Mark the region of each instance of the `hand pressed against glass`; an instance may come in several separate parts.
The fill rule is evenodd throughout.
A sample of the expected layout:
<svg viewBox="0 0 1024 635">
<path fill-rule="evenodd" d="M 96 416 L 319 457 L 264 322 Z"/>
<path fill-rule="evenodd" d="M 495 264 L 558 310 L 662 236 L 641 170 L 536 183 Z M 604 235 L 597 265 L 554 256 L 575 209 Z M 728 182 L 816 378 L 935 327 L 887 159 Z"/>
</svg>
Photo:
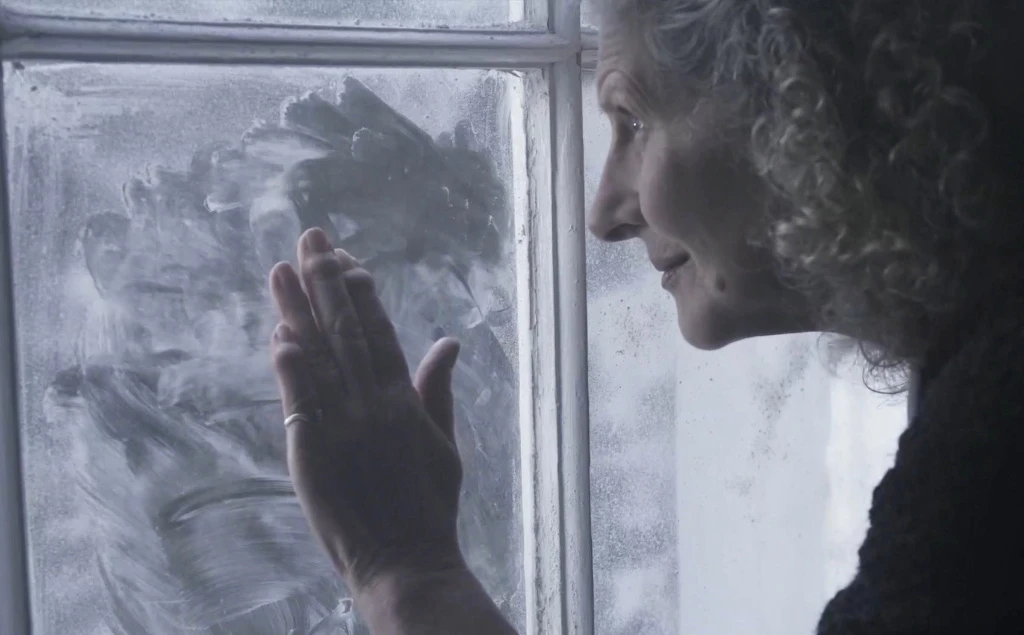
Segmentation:
<svg viewBox="0 0 1024 635">
<path fill-rule="evenodd" d="M 456 537 L 456 517 L 462 470 L 454 443 L 451 374 L 460 348 L 453 339 L 437 341 L 412 379 L 391 322 L 376 295 L 372 278 L 345 251 L 334 250 L 321 230 L 310 230 L 298 241 L 299 274 L 287 263 L 278 264 L 271 273 L 271 289 L 282 319 L 273 337 L 274 360 L 286 418 L 294 420 L 288 427 L 288 466 L 302 507 L 314 531 L 339 570 L 356 593 L 395 571 L 430 574 L 464 567 Z"/>
<path fill-rule="evenodd" d="M 435 343 L 411 378 L 392 323 L 376 295 L 372 277 L 346 252 L 334 249 L 323 232 L 314 228 L 300 238 L 298 248 L 299 274 L 286 262 L 274 267 L 269 283 L 281 317 L 272 345 L 287 430 L 288 467 L 301 505 L 313 531 L 352 590 L 358 610 L 376 635 L 515 635 L 464 561 L 458 543 L 456 524 L 462 471 L 455 443 L 451 379 L 460 345 L 447 337 Z"/>
</svg>

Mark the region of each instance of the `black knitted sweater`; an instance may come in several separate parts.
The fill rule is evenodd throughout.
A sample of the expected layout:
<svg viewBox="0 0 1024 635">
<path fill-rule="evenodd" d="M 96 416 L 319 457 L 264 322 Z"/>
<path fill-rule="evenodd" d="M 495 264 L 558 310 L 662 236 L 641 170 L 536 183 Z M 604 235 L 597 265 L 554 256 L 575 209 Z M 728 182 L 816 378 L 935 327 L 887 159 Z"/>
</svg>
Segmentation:
<svg viewBox="0 0 1024 635">
<path fill-rule="evenodd" d="M 928 357 L 916 413 L 900 440 L 894 466 L 875 489 L 870 514 L 870 528 L 859 552 L 859 569 L 854 581 L 828 604 L 819 623 L 818 635 L 1024 634 L 1024 453 L 1024 301 L 1010 299 L 975 316 L 972 328 L 960 328 Z"/>
</svg>

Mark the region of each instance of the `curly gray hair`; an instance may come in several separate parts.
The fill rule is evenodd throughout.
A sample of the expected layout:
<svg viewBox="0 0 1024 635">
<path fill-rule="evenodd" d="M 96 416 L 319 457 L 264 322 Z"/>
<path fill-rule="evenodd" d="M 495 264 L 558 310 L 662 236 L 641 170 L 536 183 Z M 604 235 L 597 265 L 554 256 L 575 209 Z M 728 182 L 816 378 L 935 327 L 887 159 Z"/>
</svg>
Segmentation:
<svg viewBox="0 0 1024 635">
<path fill-rule="evenodd" d="M 777 193 L 777 205 L 754 237 L 774 250 L 784 276 L 810 297 L 825 328 L 853 336 L 872 369 L 893 377 L 925 361 L 937 339 L 946 336 L 977 303 L 1020 280 L 1021 211 L 1024 141 L 1019 120 L 1024 100 L 1010 70 L 999 66 L 1017 57 L 1010 24 L 1022 24 L 1017 3 L 980 0 L 604 0 L 604 24 L 629 31 L 658 78 L 660 93 L 670 101 L 675 89 L 694 90 L 727 115 L 729 128 L 743 135 L 750 163 Z"/>
</svg>

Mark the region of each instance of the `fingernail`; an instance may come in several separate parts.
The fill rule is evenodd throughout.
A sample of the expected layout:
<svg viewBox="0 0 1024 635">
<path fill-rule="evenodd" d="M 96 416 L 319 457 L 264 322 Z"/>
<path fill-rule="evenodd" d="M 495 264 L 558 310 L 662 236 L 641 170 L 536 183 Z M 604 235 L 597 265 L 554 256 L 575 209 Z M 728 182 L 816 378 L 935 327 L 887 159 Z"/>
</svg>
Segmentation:
<svg viewBox="0 0 1024 635">
<path fill-rule="evenodd" d="M 347 261 L 354 267 L 361 267 L 361 263 L 355 258 L 345 250 L 341 248 L 335 248 L 335 254 L 343 261 Z"/>
<path fill-rule="evenodd" d="M 457 365 L 461 351 L 461 342 L 456 340 L 453 345 L 453 352 L 450 361 L 449 370 L 454 370 Z"/>
<path fill-rule="evenodd" d="M 332 253 L 333 247 L 330 243 L 325 233 L 319 228 L 309 229 L 305 234 L 303 238 L 306 246 L 311 252 L 318 253 Z"/>
<path fill-rule="evenodd" d="M 282 262 L 275 265 L 271 270 L 270 279 L 272 287 L 278 289 L 282 289 L 287 286 L 288 278 L 287 279 L 288 273 L 286 270 L 290 268 L 290 263 Z"/>
<path fill-rule="evenodd" d="M 275 329 L 273 337 L 275 343 L 286 342 L 294 342 L 294 334 L 290 328 L 285 323 L 279 323 Z"/>
</svg>

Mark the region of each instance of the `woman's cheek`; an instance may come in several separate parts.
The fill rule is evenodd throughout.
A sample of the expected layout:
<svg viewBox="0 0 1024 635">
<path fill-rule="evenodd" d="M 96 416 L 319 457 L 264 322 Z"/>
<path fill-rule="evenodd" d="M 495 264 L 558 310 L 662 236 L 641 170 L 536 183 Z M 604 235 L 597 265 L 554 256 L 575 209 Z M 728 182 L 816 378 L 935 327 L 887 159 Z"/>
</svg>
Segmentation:
<svg viewBox="0 0 1024 635">
<path fill-rule="evenodd" d="M 649 225 L 659 233 L 676 238 L 682 238 L 683 229 L 680 225 L 682 220 L 681 207 L 681 181 L 686 177 L 673 168 L 673 162 L 666 160 L 665 152 L 657 151 L 648 154 L 644 159 L 640 186 L 641 207 Z"/>
</svg>

